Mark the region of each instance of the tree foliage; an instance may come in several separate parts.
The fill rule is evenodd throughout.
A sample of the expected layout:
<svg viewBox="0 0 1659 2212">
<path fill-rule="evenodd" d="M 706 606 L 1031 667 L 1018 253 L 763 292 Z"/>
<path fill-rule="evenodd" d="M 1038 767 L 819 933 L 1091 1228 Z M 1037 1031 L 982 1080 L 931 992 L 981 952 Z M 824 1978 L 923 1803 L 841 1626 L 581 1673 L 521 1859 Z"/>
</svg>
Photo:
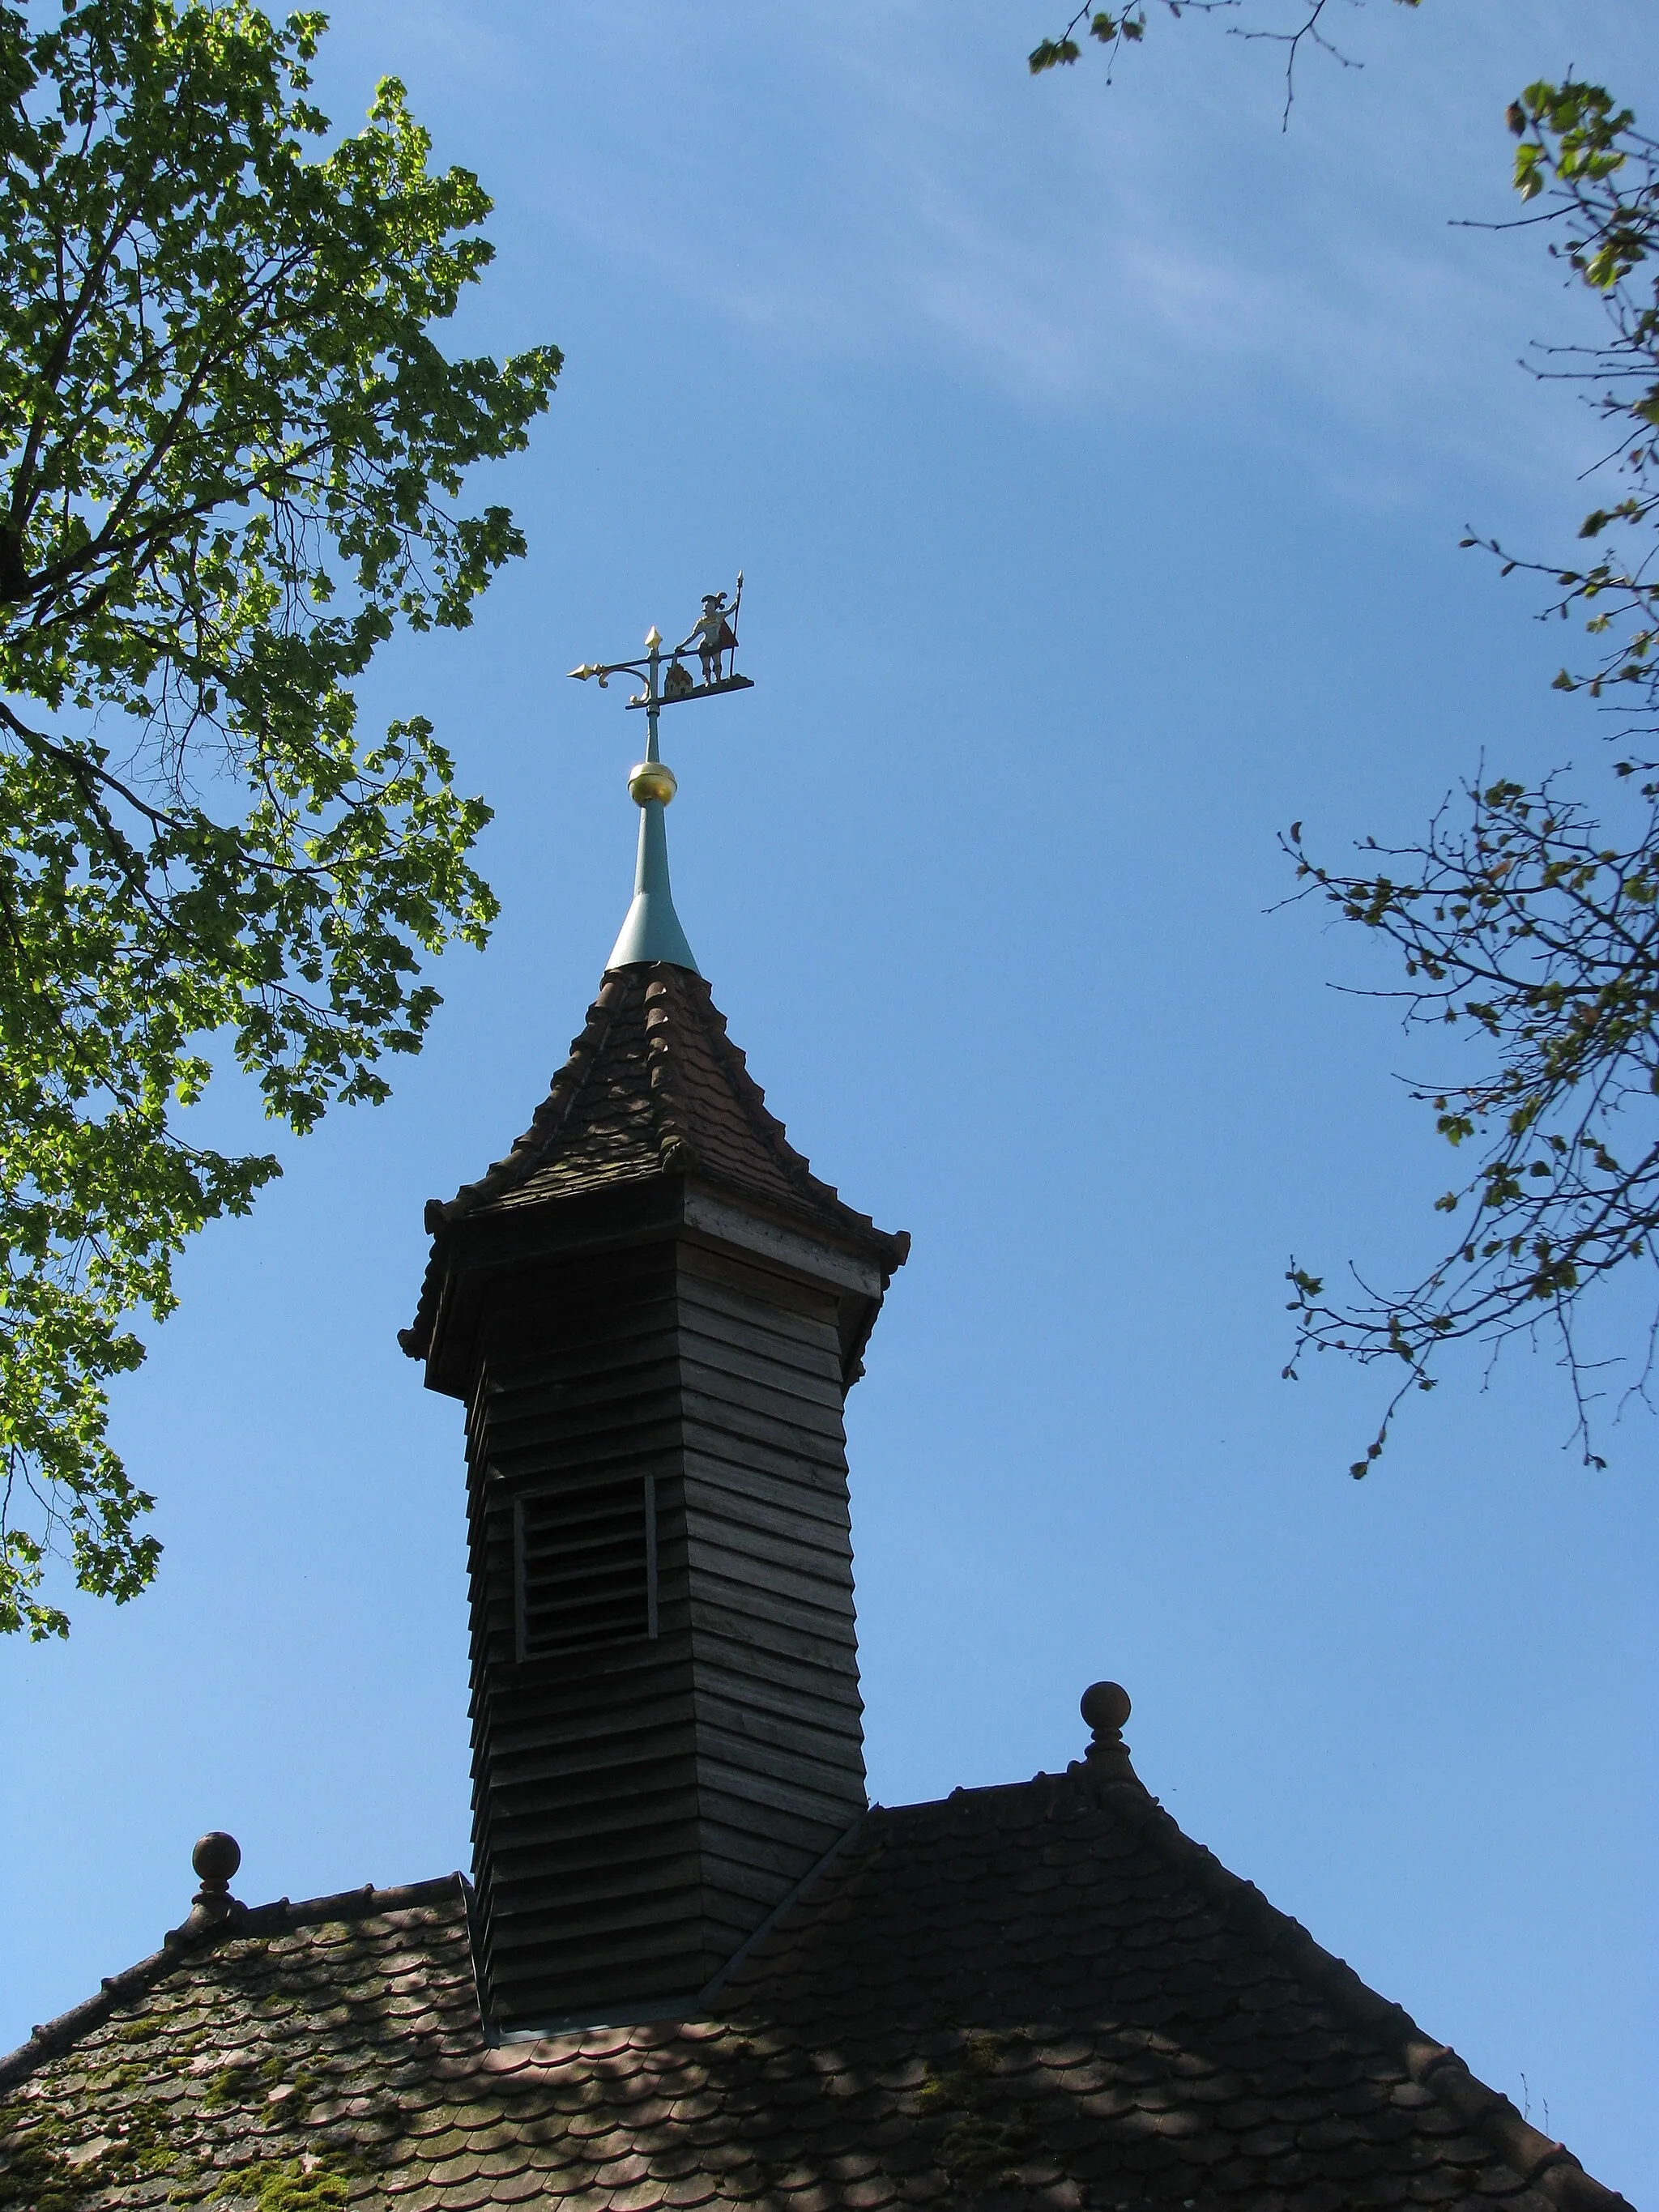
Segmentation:
<svg viewBox="0 0 1659 2212">
<path fill-rule="evenodd" d="M 1584 1290 L 1617 1268 L 1659 1259 L 1659 575 L 1653 532 L 1659 508 L 1659 148 L 1601 87 L 1534 83 L 1511 108 L 1517 191 L 1559 229 L 1551 248 L 1606 314 L 1600 343 L 1547 352 L 1539 373 L 1586 384 L 1605 423 L 1616 495 L 1586 515 L 1580 533 L 1590 556 L 1560 568 L 1492 553 L 1552 580 L 1551 617 L 1580 620 L 1591 641 L 1583 664 L 1559 671 L 1555 686 L 1597 702 L 1612 714 L 1625 803 L 1590 811 L 1560 773 L 1531 787 L 1502 778 L 1468 788 L 1466 811 L 1442 810 L 1422 840 L 1393 851 L 1370 846 L 1358 872 L 1331 870 L 1306 855 L 1297 824 L 1287 842 L 1309 885 L 1404 955 L 1407 1018 L 1473 1042 L 1483 1065 L 1471 1081 L 1425 1088 L 1441 1134 L 1474 1162 L 1463 1181 L 1436 1202 L 1460 1227 L 1446 1255 L 1407 1294 L 1333 1300 L 1319 1277 L 1291 1268 L 1299 1345 L 1402 1362 L 1402 1391 L 1431 1386 L 1433 1358 L 1446 1344 L 1470 1339 L 1493 1347 L 1544 1322 L 1553 1331 L 1575 1393 L 1579 1440 L 1589 1462 L 1595 1369 L 1580 1356 L 1577 1325 Z M 1632 1389 L 1643 1393 L 1651 1375 L 1658 1316 Z M 1353 1473 L 1362 1475 L 1383 1447 L 1388 1419 Z"/>
<path fill-rule="evenodd" d="M 129 1317 L 171 1310 L 173 1262 L 188 1236 L 217 1215 L 244 1212 L 278 1163 L 194 1142 L 187 1109 L 227 1058 L 257 1082 L 269 1115 L 303 1132 L 334 1102 L 383 1098 L 386 1054 L 417 1050 L 437 1001 L 418 964 L 452 939 L 482 945 L 495 907 L 468 855 L 489 810 L 456 789 L 450 758 L 421 718 L 364 738 L 351 685 L 395 628 L 462 627 L 494 573 L 524 546 L 507 508 L 457 509 L 469 465 L 522 448 L 560 367 L 551 346 L 506 360 L 447 360 L 430 335 L 491 258 L 477 228 L 491 204 L 469 172 L 430 170 L 429 145 L 395 79 L 381 83 L 364 130 L 320 153 L 330 125 L 307 97 L 322 16 L 296 14 L 278 27 L 251 5 L 65 0 L 55 23 L 0 5 L 0 1629 L 61 1635 L 68 1622 L 42 1586 L 55 1553 L 82 1590 L 127 1600 L 151 1580 L 159 1548 L 142 1524 L 152 1503 L 108 1443 L 106 1383 L 143 1358 Z"/>
</svg>

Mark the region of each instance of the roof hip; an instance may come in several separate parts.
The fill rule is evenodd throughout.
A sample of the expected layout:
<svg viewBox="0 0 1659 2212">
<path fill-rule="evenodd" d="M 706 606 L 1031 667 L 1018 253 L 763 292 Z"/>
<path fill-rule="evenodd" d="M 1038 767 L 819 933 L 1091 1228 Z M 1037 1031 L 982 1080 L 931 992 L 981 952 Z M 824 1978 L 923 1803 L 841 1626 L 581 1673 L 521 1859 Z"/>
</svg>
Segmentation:
<svg viewBox="0 0 1659 2212">
<path fill-rule="evenodd" d="M 1455 2051 L 1428 2036 L 1403 2007 L 1374 1991 L 1346 1961 L 1325 1949 L 1301 1923 L 1273 1905 L 1255 1884 L 1231 1872 L 1207 1847 L 1190 1838 L 1137 1778 L 1096 1783 L 1079 1763 L 1070 1771 L 1216 1904 L 1267 1942 L 1302 1978 L 1384 2044 L 1397 2050 L 1412 2078 L 1491 2145 L 1520 2179 L 1570 2212 L 1634 2212 L 1626 2198 L 1592 2178 L 1565 2145 L 1532 2126 L 1508 2097 L 1479 2080 Z"/>
</svg>

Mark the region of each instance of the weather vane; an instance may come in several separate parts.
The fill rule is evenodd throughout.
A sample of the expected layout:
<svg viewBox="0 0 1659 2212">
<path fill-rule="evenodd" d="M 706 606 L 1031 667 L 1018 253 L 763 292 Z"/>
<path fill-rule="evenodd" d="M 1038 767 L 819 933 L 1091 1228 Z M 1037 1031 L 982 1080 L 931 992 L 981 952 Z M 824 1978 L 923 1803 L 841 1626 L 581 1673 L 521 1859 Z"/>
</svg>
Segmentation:
<svg viewBox="0 0 1659 2212">
<path fill-rule="evenodd" d="M 660 766 L 657 735 L 659 710 L 664 706 L 752 687 L 752 679 L 736 672 L 737 625 L 744 576 L 739 570 L 731 601 L 723 591 L 704 594 L 699 616 L 686 637 L 669 653 L 667 667 L 663 668 L 664 642 L 654 624 L 647 634 L 644 658 L 611 664 L 584 664 L 568 672 L 573 678 L 584 681 L 595 677 L 603 689 L 612 676 L 628 672 L 641 678 L 646 689 L 628 699 L 628 708 L 647 711 L 648 732 L 646 765 Z M 703 680 L 697 684 L 684 656 L 695 648 L 700 660 Z M 672 774 L 665 769 L 669 798 L 674 787 Z"/>
<path fill-rule="evenodd" d="M 643 658 L 611 664 L 583 664 L 568 672 L 577 681 L 596 677 L 602 689 L 612 676 L 627 672 L 641 679 L 645 688 L 628 699 L 629 708 L 646 710 L 647 719 L 647 757 L 629 771 L 628 790 L 641 811 L 634 899 L 606 971 L 641 963 L 664 962 L 696 972 L 696 965 L 673 907 L 669 882 L 664 811 L 675 794 L 678 782 L 659 752 L 658 719 L 662 706 L 752 687 L 751 679 L 736 672 L 737 623 L 744 578 L 739 570 L 731 601 L 723 592 L 704 594 L 699 616 L 684 640 L 671 649 L 664 669 L 665 643 L 654 623 L 646 635 Z M 696 648 L 704 679 L 697 684 L 684 657 Z"/>
</svg>

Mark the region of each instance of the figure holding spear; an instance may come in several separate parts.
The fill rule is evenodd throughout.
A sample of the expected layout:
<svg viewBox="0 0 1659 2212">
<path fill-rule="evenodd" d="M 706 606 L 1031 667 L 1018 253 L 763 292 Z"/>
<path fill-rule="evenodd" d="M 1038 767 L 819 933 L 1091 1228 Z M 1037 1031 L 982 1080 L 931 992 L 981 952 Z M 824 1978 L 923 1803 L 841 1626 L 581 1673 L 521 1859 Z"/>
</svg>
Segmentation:
<svg viewBox="0 0 1659 2212">
<path fill-rule="evenodd" d="M 736 624 L 744 581 L 742 571 L 738 573 L 734 598 L 728 607 L 724 592 L 702 595 L 702 612 L 679 650 L 683 652 L 696 643 L 700 656 L 705 686 L 711 686 L 722 681 L 722 657 L 729 650 L 734 656 L 738 644 Z"/>
</svg>

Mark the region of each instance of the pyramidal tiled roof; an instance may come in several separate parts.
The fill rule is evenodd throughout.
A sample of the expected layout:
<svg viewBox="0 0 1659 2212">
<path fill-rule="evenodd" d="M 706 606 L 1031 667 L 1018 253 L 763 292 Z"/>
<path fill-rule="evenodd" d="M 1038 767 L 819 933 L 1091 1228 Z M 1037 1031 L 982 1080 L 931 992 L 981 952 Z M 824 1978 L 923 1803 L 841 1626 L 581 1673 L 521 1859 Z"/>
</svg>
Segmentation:
<svg viewBox="0 0 1659 2212">
<path fill-rule="evenodd" d="M 676 965 L 636 964 L 607 973 L 582 1029 L 528 1128 L 503 1158 L 450 1201 L 428 1204 L 426 1225 L 435 1237 L 461 1219 L 535 1206 L 552 1200 L 672 1175 L 694 1174 L 874 1255 L 890 1270 L 903 1262 L 908 1237 L 886 1235 L 815 1175 L 769 1109 L 702 977 Z M 443 1270 L 435 1249 L 415 1323 L 399 1339 L 412 1357 L 426 1355 Z"/>
<path fill-rule="evenodd" d="M 1352 2212 L 1377 2206 L 1504 2207 L 1504 2212 L 1614 2212 L 1625 2204 L 1428 2035 L 1183 1834 L 1135 1781 L 1070 1772 L 866 1816 L 689 2018 L 492 2045 L 478 2023 L 463 1879 L 251 1911 L 199 1942 L 174 1942 L 0 2063 L 0 2205 L 82 2212 L 211 2202 L 230 2212 L 465 2212 L 532 2203 L 586 2212 L 972 2206 L 982 2212 Z"/>
</svg>

